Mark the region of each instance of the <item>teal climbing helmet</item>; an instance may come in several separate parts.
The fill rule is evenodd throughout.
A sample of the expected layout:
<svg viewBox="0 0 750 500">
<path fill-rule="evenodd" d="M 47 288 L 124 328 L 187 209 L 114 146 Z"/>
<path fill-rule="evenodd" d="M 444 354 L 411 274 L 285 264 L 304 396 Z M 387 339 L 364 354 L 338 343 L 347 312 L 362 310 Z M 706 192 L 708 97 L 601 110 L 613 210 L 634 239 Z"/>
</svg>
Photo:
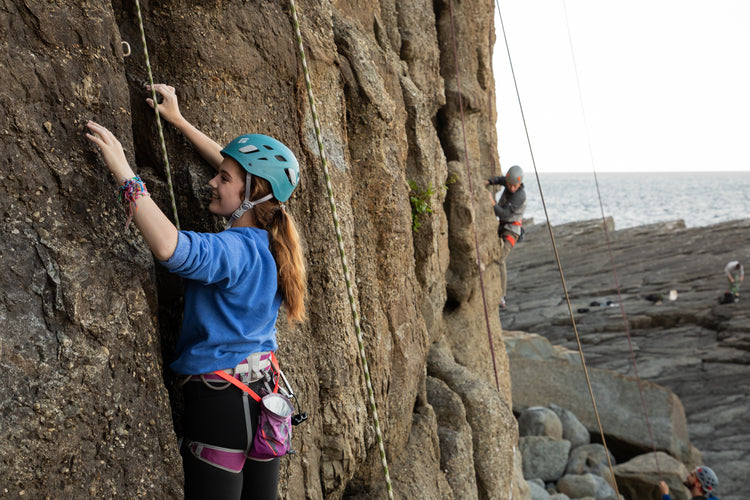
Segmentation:
<svg viewBox="0 0 750 500">
<path fill-rule="evenodd" d="M 295 156 L 289 148 L 279 141 L 271 137 L 260 134 L 248 134 L 237 137 L 226 146 L 221 152 L 222 156 L 234 159 L 249 173 L 267 180 L 271 186 L 274 197 L 281 202 L 286 202 L 299 182 L 299 165 Z"/>
<path fill-rule="evenodd" d="M 524 174 L 523 169 L 519 166 L 515 165 L 510 168 L 506 174 L 506 182 L 516 184 L 522 183 Z"/>
</svg>

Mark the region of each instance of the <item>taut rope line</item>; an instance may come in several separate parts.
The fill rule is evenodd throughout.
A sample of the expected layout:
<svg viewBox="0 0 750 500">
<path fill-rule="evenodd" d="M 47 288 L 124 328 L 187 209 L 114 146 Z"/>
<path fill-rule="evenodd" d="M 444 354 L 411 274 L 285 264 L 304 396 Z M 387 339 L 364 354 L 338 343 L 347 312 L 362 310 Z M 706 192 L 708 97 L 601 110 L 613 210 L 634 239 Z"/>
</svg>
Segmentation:
<svg viewBox="0 0 750 500">
<path fill-rule="evenodd" d="M 157 95 L 154 86 L 154 82 L 148 52 L 144 26 L 139 0 L 135 0 L 135 4 L 138 18 L 140 31 L 149 81 L 152 93 L 153 107 L 155 114 L 158 132 L 163 155 L 164 156 L 166 177 L 167 181 L 176 228 L 180 231 L 180 227 L 170 168 L 160 115 L 158 109 Z"/>
<path fill-rule="evenodd" d="M 362 331 L 360 325 L 358 312 L 349 274 L 349 270 L 334 198 L 332 185 L 327 164 L 327 160 L 321 134 L 321 129 L 317 113 L 300 29 L 294 0 L 290 0 L 291 10 L 296 37 L 304 74 L 308 97 L 319 151 L 325 179 L 328 198 L 333 218 L 340 258 L 348 295 L 351 313 L 358 341 L 359 352 L 367 388 L 379 450 L 382 465 L 389 499 L 393 500 L 393 490 L 381 431 L 378 416 L 376 403 L 367 361 Z"/>
<path fill-rule="evenodd" d="M 511 72 L 527 141 L 543 208 L 551 241 L 569 313 L 573 327 L 581 361 L 595 417 L 606 455 L 616 494 L 620 495 L 615 478 L 614 470 L 607 445 L 591 382 L 574 316 L 566 283 L 545 201 L 537 167 L 534 157 L 531 142 L 513 65 L 501 11 L 499 4 L 499 0 L 495 0 L 497 8 Z"/>
<path fill-rule="evenodd" d="M 563 0 L 563 4 L 568 38 L 577 86 L 580 107 L 584 123 L 584 127 L 595 183 L 596 189 L 609 256 L 618 297 L 618 302 L 623 321 L 629 347 L 630 355 L 639 392 L 641 403 L 659 477 L 663 479 L 651 425 L 638 371 L 628 322 L 622 299 L 621 290 L 616 270 L 611 241 L 609 236 L 598 179 L 596 171 L 586 112 L 583 101 L 580 82 L 570 28 L 565 0 Z"/>
<path fill-rule="evenodd" d="M 460 112 L 462 133 L 468 183 L 472 208 L 472 213 L 477 214 L 474 204 L 474 194 L 472 182 L 469 158 L 469 151 L 466 138 L 465 124 L 461 92 L 460 78 L 454 22 L 452 0 L 449 0 L 449 8 L 452 40 L 456 73 L 458 102 Z M 493 367 L 497 391 L 500 392 L 500 386 L 491 329 L 489 319 L 487 303 L 483 275 L 482 264 L 479 245 L 478 231 L 474 223 L 474 235 L 477 265 L 484 311 L 485 320 Z"/>
</svg>

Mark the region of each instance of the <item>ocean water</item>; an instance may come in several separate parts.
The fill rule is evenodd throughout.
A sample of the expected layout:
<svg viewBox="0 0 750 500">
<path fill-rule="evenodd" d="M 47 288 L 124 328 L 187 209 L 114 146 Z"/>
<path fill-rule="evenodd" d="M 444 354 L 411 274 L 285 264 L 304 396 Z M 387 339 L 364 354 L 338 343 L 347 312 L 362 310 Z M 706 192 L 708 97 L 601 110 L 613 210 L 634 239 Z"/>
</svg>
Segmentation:
<svg viewBox="0 0 750 500">
<path fill-rule="evenodd" d="M 737 172 L 697 173 L 596 173 L 605 216 L 613 216 L 616 230 L 647 224 L 683 219 L 687 227 L 700 227 L 737 219 L 750 218 L 750 171 Z M 527 194 L 527 206 L 524 218 L 533 218 L 535 223 L 542 223 L 546 221 L 539 188 L 540 183 L 550 221 L 553 226 L 571 222 L 602 218 L 601 211 L 594 173 L 540 173 L 538 182 L 535 174 L 527 170 L 524 183 Z"/>
</svg>

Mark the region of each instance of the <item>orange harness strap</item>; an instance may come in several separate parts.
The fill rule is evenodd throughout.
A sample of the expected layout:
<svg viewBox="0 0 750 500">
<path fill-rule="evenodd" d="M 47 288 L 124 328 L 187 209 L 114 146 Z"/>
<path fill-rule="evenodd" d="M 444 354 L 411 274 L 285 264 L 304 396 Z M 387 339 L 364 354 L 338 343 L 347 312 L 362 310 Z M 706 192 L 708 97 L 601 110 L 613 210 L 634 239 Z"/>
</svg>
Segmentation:
<svg viewBox="0 0 750 500">
<path fill-rule="evenodd" d="M 246 392 L 258 402 L 261 402 L 261 397 L 246 385 L 235 377 L 230 375 L 222 370 L 217 370 L 212 373 L 218 376 L 234 385 L 240 389 Z M 278 362 L 273 352 L 271 352 L 270 361 L 277 375 L 280 373 Z M 278 392 L 279 382 L 279 377 L 275 376 L 275 385 L 273 390 L 274 394 Z"/>
</svg>

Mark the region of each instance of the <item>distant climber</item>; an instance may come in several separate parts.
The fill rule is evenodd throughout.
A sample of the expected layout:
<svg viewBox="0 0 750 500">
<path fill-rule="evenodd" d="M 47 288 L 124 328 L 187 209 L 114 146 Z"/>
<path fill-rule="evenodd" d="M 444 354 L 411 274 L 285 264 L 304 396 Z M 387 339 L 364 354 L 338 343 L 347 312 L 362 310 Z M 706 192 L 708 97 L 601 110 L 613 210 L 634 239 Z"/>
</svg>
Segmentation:
<svg viewBox="0 0 750 500">
<path fill-rule="evenodd" d="M 728 281 L 729 291 L 735 298 L 739 298 L 740 285 L 744 279 L 744 269 L 740 262 L 736 260 L 733 260 L 726 265 L 724 270 Z"/>
<path fill-rule="evenodd" d="M 521 240 L 523 235 L 522 220 L 526 205 L 526 195 L 523 182 L 524 171 L 518 166 L 512 166 L 504 177 L 496 176 L 484 181 L 484 185 L 499 185 L 505 188 L 497 201 L 493 194 L 489 193 L 494 212 L 499 221 L 498 234 L 501 243 L 500 266 L 502 297 L 500 303 L 500 308 L 504 308 L 506 304 L 507 286 L 507 272 L 505 263 L 510 252 L 517 242 Z"/>
<path fill-rule="evenodd" d="M 689 473 L 683 483 L 688 489 L 691 496 L 691 500 L 718 499 L 713 493 L 718 486 L 718 479 L 713 470 L 705 466 L 699 466 Z M 661 481 L 659 486 L 662 494 L 662 500 L 671 500 L 669 488 L 665 482 Z"/>
</svg>

